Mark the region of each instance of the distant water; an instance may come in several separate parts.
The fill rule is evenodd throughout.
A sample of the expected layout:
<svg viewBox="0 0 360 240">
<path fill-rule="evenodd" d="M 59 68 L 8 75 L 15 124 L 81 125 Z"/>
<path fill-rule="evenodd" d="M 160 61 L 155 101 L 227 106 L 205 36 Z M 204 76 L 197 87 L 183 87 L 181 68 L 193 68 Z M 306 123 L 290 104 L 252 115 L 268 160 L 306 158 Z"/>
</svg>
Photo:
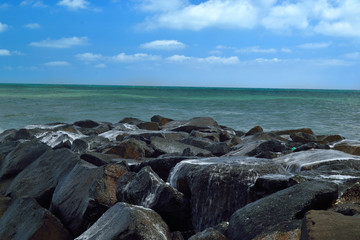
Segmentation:
<svg viewBox="0 0 360 240">
<path fill-rule="evenodd" d="M 218 88 L 147 87 L 119 86 L 96 86 L 0 84 L 0 131 L 11 128 L 21 128 L 28 125 L 56 122 L 71 123 L 78 120 L 89 119 L 100 121 L 117 122 L 126 117 L 135 117 L 144 120 L 148 120 L 156 114 L 179 120 L 184 119 L 189 119 L 196 116 L 208 116 L 213 118 L 220 124 L 239 130 L 246 131 L 257 125 L 262 126 L 265 131 L 306 127 L 312 128 L 316 134 L 339 134 L 351 139 L 360 140 L 360 91 L 330 90 L 299 90 L 277 89 L 252 89 Z"/>
</svg>

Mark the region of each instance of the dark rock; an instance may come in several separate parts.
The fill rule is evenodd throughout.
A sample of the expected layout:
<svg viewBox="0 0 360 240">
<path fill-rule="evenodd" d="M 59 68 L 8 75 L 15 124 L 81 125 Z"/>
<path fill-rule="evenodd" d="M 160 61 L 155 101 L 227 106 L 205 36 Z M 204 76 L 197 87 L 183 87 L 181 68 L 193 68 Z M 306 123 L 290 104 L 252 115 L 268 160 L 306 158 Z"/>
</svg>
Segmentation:
<svg viewBox="0 0 360 240">
<path fill-rule="evenodd" d="M 314 134 L 310 134 L 301 132 L 296 132 L 298 133 L 294 133 L 290 134 L 291 139 L 296 142 L 305 143 L 313 142 L 317 142 L 318 139 L 317 138 Z"/>
<path fill-rule="evenodd" d="M 155 150 L 163 154 L 173 154 L 182 155 L 185 149 L 190 148 L 190 150 L 194 155 L 211 156 L 211 152 L 207 150 L 199 148 L 189 145 L 173 140 L 169 140 L 162 138 L 158 137 L 154 137 L 151 139 L 151 143 Z"/>
<path fill-rule="evenodd" d="M 0 142 L 6 142 L 20 140 L 30 140 L 33 138 L 33 134 L 31 134 L 30 130 L 26 129 L 21 129 L 17 130 L 13 129 L 8 129 L 10 130 L 6 130 L 0 134 Z"/>
<path fill-rule="evenodd" d="M 151 121 L 154 122 L 158 123 L 161 126 L 167 124 L 169 122 L 173 121 L 173 119 L 168 119 L 170 118 L 163 117 L 159 115 L 153 115 L 155 116 L 151 117 Z"/>
<path fill-rule="evenodd" d="M 226 143 L 222 142 L 217 142 L 219 143 L 213 143 L 205 147 L 205 149 L 210 151 L 214 156 L 222 156 L 229 152 L 232 149 Z"/>
<path fill-rule="evenodd" d="M 125 140 L 120 143 L 116 146 L 115 146 L 104 152 L 106 154 L 115 154 L 122 158 L 129 159 L 143 159 L 146 157 L 151 157 L 154 152 L 154 150 L 150 147 L 143 141 L 134 139 L 135 138 L 130 138 L 132 139 Z"/>
<path fill-rule="evenodd" d="M 39 157 L 45 152 L 50 150 L 51 148 L 44 144 L 40 143 L 36 141 L 26 141 L 17 145 L 15 149 L 9 153 L 7 155 L 0 166 L 0 179 L 12 177 L 19 173 Z"/>
<path fill-rule="evenodd" d="M 249 202 L 252 202 L 284 189 L 292 186 L 299 183 L 306 181 L 306 179 L 305 178 L 298 175 L 296 176 L 288 174 L 268 174 L 270 175 L 265 175 L 258 178 L 256 180 L 255 184 L 249 188 Z"/>
<path fill-rule="evenodd" d="M 96 240 L 94 239 L 109 240 L 116 239 L 121 240 L 146 239 L 171 240 L 171 234 L 167 226 L 156 212 L 150 209 L 124 203 L 117 203 L 102 215 L 100 219 L 86 231 L 75 240 Z"/>
<path fill-rule="evenodd" d="M 8 141 L 10 142 L 0 143 L 0 163 L 1 163 L 3 158 L 5 158 L 5 156 L 16 148 L 21 142 L 22 141 Z M 2 156 L 4 157 L 1 157 Z"/>
<path fill-rule="evenodd" d="M 200 148 L 205 149 L 207 149 L 205 148 L 214 142 L 209 139 L 205 138 L 201 138 L 192 136 L 184 138 L 183 138 L 179 140 L 178 141 L 185 144 Z"/>
<path fill-rule="evenodd" d="M 74 122 L 74 125 L 79 127 L 86 128 L 93 128 L 99 126 L 99 123 L 91 120 L 81 120 L 83 121 L 78 121 Z"/>
<path fill-rule="evenodd" d="M 146 122 L 138 124 L 137 123 L 137 127 L 140 129 L 149 130 L 159 130 L 159 124 L 155 122 Z"/>
<path fill-rule="evenodd" d="M 245 135 L 246 136 L 248 136 L 253 135 L 257 133 L 261 133 L 263 132 L 263 128 L 260 126 L 256 126 L 254 127 L 248 131 Z"/>
<path fill-rule="evenodd" d="M 66 176 L 71 170 L 80 160 L 74 153 L 67 149 L 60 149 L 56 150 L 51 150 L 44 153 L 15 177 L 11 184 L 7 190 L 6 195 L 10 195 L 12 198 L 16 198 L 24 196 L 35 198 L 41 205 L 47 208 L 50 204 L 53 191 L 62 178 Z"/>
<path fill-rule="evenodd" d="M 356 155 L 360 156 L 360 145 L 350 145 L 346 143 L 340 143 L 342 144 L 338 144 L 334 146 L 334 150 L 336 150 L 340 151 L 354 155 Z"/>
<path fill-rule="evenodd" d="M 358 182 L 344 192 L 342 196 L 338 199 L 332 209 L 333 210 L 342 214 L 351 216 L 358 215 L 360 214 L 360 182 Z"/>
<path fill-rule="evenodd" d="M 258 177 L 264 175 L 272 173 L 285 173 L 285 169 L 270 160 L 261 159 L 246 157 L 223 157 L 219 158 L 209 158 L 194 160 L 185 160 L 176 165 L 170 176 L 170 184 L 191 198 L 192 223 L 196 230 L 202 230 L 208 227 L 213 226 L 223 221 L 229 220 L 232 213 L 247 204 L 248 192 L 249 186 L 253 184 Z"/>
<path fill-rule="evenodd" d="M 208 117 L 197 117 L 191 119 L 187 121 L 172 121 L 162 126 L 162 129 L 170 130 L 175 131 L 181 131 L 190 133 L 191 131 L 196 130 L 214 128 L 218 127 L 218 126 L 217 122 L 213 119 Z"/>
<path fill-rule="evenodd" d="M 172 240 L 185 240 L 181 232 L 179 231 L 174 231 L 176 232 L 172 232 L 171 236 Z"/>
<path fill-rule="evenodd" d="M 71 150 L 74 152 L 78 153 L 82 153 L 88 150 L 89 147 L 87 142 L 85 140 L 81 139 L 78 139 L 74 140 L 71 146 Z"/>
<path fill-rule="evenodd" d="M 298 228 L 300 219 L 302 219 L 307 211 L 314 209 L 326 209 L 331 205 L 333 201 L 337 199 L 338 194 L 337 185 L 333 183 L 315 182 L 304 182 L 275 193 L 271 195 L 249 204 L 235 212 L 231 217 L 228 233 L 229 233 L 229 239 L 252 239 L 259 235 L 278 231 L 281 232 L 288 232 Z"/>
<path fill-rule="evenodd" d="M 102 177 L 94 182 L 91 187 L 90 192 L 90 197 L 96 200 L 96 202 L 102 205 L 109 207 L 113 206 L 117 201 L 116 192 L 118 179 L 128 171 L 128 166 L 123 162 L 121 163 L 112 163 L 105 166 L 103 172 L 104 170 Z"/>
<path fill-rule="evenodd" d="M 67 141 L 63 141 L 59 143 L 53 147 L 54 150 L 64 148 L 71 149 L 72 144 L 71 143 L 69 140 L 65 140 Z"/>
<path fill-rule="evenodd" d="M 125 123 L 133 125 L 137 125 L 144 122 L 145 121 L 143 121 L 139 119 L 130 117 L 125 117 L 127 118 L 123 118 L 120 122 L 119 120 L 119 123 Z"/>
<path fill-rule="evenodd" d="M 3 196 L 0 196 L 0 219 L 1 219 L 3 215 L 9 206 L 10 204 L 11 198 Z"/>
<path fill-rule="evenodd" d="M 85 162 L 79 162 L 72 170 L 58 185 L 55 190 L 51 201 L 50 211 L 54 213 L 71 232 L 74 236 L 78 236 L 83 232 L 97 220 L 105 210 L 105 209 L 98 205 L 97 209 L 92 209 L 91 200 L 89 194 L 90 188 L 94 181 L 101 178 L 105 168 L 99 168 Z"/>
<path fill-rule="evenodd" d="M 97 166 L 102 166 L 107 164 L 111 162 L 112 159 L 118 158 L 118 156 L 117 155 L 105 154 L 94 152 L 88 152 L 83 154 L 79 157 L 85 161 Z"/>
<path fill-rule="evenodd" d="M 34 199 L 28 198 L 20 198 L 11 203 L 11 204 L 3 215 L 0 221 L 0 239 L 26 239 L 41 240 L 45 239 L 60 240 L 72 239 L 72 237 L 57 218 L 49 211 L 41 207 Z"/>
<path fill-rule="evenodd" d="M 310 210 L 305 216 L 302 223 L 301 232 L 301 240 L 325 240 L 334 239 L 349 240 L 360 239 L 360 218 L 358 217 L 345 216 L 341 214 L 331 211 L 320 211 Z"/>
<path fill-rule="evenodd" d="M 119 202 L 124 202 L 149 208 L 154 210 L 161 215 L 165 222 L 167 223 L 171 230 L 185 230 L 189 228 L 190 211 L 189 207 L 188 200 L 184 198 L 183 194 L 165 183 L 165 182 L 156 175 L 150 167 L 144 167 L 137 174 L 130 172 L 126 173 L 118 180 L 117 191 L 117 198 Z"/>
<path fill-rule="evenodd" d="M 208 228 L 203 231 L 196 234 L 189 238 L 189 240 L 227 240 L 227 239 L 222 233 L 217 230 L 213 228 Z"/>
<path fill-rule="evenodd" d="M 327 144 L 331 143 L 338 142 L 344 139 L 345 138 L 339 135 L 326 135 L 324 136 L 317 136 L 318 142 L 323 144 Z"/>
<path fill-rule="evenodd" d="M 286 146 L 279 141 L 275 140 L 270 140 L 265 142 L 264 142 L 251 151 L 246 154 L 249 156 L 251 156 L 263 158 L 273 158 L 277 157 L 277 154 L 275 154 L 277 152 L 281 153 L 282 152 L 285 150 L 286 150 Z M 275 153 L 272 155 L 271 153 Z"/>
<path fill-rule="evenodd" d="M 107 138 L 96 135 L 94 136 L 90 136 L 81 138 L 81 140 L 85 141 L 87 143 L 89 151 L 98 151 L 105 148 L 111 144 L 111 141 L 108 139 Z"/>
<path fill-rule="evenodd" d="M 160 157 L 146 161 L 142 162 L 138 165 L 134 166 L 133 171 L 137 172 L 144 167 L 149 166 L 150 166 L 155 173 L 164 181 L 166 182 L 169 176 L 171 169 L 176 166 L 175 165 L 183 160 L 193 159 L 197 157 L 189 156 L 171 156 L 161 155 Z"/>
<path fill-rule="evenodd" d="M 330 147 L 328 145 L 316 143 L 314 142 L 308 142 L 310 143 L 303 144 L 295 148 L 293 151 L 294 152 L 306 151 L 312 149 L 330 149 Z"/>
<path fill-rule="evenodd" d="M 216 132 L 210 131 L 211 132 L 206 132 L 199 130 L 193 130 L 192 132 L 191 130 L 190 136 L 197 137 L 195 138 L 200 138 L 209 139 L 214 142 L 220 142 L 220 135 L 219 133 L 215 131 Z"/>
<path fill-rule="evenodd" d="M 298 129 L 284 130 L 278 131 L 274 131 L 272 132 L 278 135 L 289 135 L 295 133 L 300 133 L 313 134 L 314 136 L 314 133 L 312 129 L 308 128 L 302 128 Z"/>
<path fill-rule="evenodd" d="M 300 226 L 299 227 L 293 230 L 284 232 L 285 231 L 277 231 L 270 233 L 262 234 L 251 240 L 299 240 L 300 238 L 301 233 Z"/>
</svg>

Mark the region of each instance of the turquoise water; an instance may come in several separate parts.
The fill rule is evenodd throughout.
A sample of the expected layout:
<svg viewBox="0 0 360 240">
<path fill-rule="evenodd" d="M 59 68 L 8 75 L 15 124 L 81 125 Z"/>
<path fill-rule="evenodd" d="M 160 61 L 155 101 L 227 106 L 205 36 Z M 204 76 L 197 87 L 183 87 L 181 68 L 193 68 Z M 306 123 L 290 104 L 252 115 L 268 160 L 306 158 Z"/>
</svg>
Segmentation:
<svg viewBox="0 0 360 240">
<path fill-rule="evenodd" d="M 0 84 L 0 131 L 11 128 L 19 128 L 32 124 L 43 124 L 53 122 L 63 122 L 70 123 L 83 119 L 90 119 L 100 121 L 117 122 L 125 117 L 135 117 L 148 121 L 153 115 L 157 114 L 176 119 L 187 119 L 197 116 L 211 116 L 220 124 L 228 126 L 238 130 L 246 131 L 256 125 L 260 125 L 267 131 L 271 130 L 310 127 L 318 134 L 340 134 L 351 139 L 360 140 L 360 91 L 330 90 L 302 90 L 268 89 L 201 88 L 155 87 L 107 86 L 47 85 Z"/>
</svg>

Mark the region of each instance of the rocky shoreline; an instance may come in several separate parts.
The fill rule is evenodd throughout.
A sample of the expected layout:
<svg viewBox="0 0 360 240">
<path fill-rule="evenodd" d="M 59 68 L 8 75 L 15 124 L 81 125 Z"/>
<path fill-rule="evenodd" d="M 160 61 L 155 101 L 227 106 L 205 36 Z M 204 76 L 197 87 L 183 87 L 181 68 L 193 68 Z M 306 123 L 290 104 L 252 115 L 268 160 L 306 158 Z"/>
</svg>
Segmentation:
<svg viewBox="0 0 360 240">
<path fill-rule="evenodd" d="M 148 121 L 132 118 L 126 118 L 117 123 L 99 122 L 88 120 L 78 121 L 72 124 L 58 123 L 43 125 L 34 125 L 21 129 L 9 129 L 0 134 L 0 239 L 170 239 L 174 240 L 189 239 L 193 240 L 208 239 L 220 240 L 273 239 L 360 239 L 360 143 L 348 140 L 339 135 L 318 136 L 309 128 L 265 132 L 259 125 L 245 132 L 219 125 L 213 118 L 201 117 L 179 121 L 156 115 Z"/>
</svg>

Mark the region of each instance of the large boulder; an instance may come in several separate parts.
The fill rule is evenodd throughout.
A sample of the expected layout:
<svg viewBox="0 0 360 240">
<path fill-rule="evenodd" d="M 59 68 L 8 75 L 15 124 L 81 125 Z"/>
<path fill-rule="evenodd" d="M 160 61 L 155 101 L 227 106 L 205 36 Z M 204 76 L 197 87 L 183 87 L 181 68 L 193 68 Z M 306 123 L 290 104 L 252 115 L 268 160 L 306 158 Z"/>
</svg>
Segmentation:
<svg viewBox="0 0 360 240">
<path fill-rule="evenodd" d="M 208 228 L 203 231 L 196 234 L 189 238 L 188 240 L 227 240 L 227 239 L 222 233 L 217 230 L 213 228 Z"/>
<path fill-rule="evenodd" d="M 49 211 L 43 208 L 32 198 L 19 198 L 21 199 L 14 200 L 0 219 L 0 239 L 13 239 L 18 240 L 23 239 L 42 240 L 46 239 L 61 240 L 73 239 L 69 233 L 59 220 Z"/>
<path fill-rule="evenodd" d="M 216 128 L 218 127 L 218 123 L 213 119 L 208 117 L 196 117 L 186 121 L 171 121 L 166 124 L 162 126 L 162 129 L 176 131 L 181 131 L 190 133 L 194 130 L 208 129 L 212 128 Z"/>
<path fill-rule="evenodd" d="M 120 143 L 117 145 L 103 152 L 106 154 L 115 154 L 122 158 L 131 159 L 143 159 L 146 157 L 151 157 L 154 151 L 151 147 L 147 146 L 147 145 L 144 141 L 138 140 L 134 138 L 130 138 L 130 139 L 125 140 Z"/>
<path fill-rule="evenodd" d="M 37 141 L 25 141 L 20 144 L 12 151 L 8 154 L 0 165 L 0 179 L 11 177 L 19 173 L 44 153 L 50 150 L 51 148 L 44 144 Z"/>
<path fill-rule="evenodd" d="M 263 128 L 260 126 L 256 126 L 254 127 L 248 131 L 245 135 L 245 136 L 249 136 L 254 135 L 258 133 L 262 133 L 263 132 Z"/>
<path fill-rule="evenodd" d="M 339 213 L 331 211 L 320 211 L 310 210 L 305 216 L 302 223 L 301 232 L 301 240 L 325 240 L 334 239 L 349 240 L 360 239 L 360 217 L 345 216 Z"/>
<path fill-rule="evenodd" d="M 360 182 L 357 182 L 351 187 L 345 191 L 341 197 L 337 200 L 332 209 L 337 212 L 341 213 L 342 214 L 351 216 L 360 214 Z"/>
<path fill-rule="evenodd" d="M 351 154 L 360 156 L 360 145 L 359 143 L 355 144 L 347 143 L 341 143 L 334 146 L 335 151 L 336 150 Z"/>
<path fill-rule="evenodd" d="M 165 125 L 167 123 L 173 121 L 173 119 L 168 118 L 158 115 L 153 115 L 155 116 L 151 117 L 151 122 L 154 122 L 159 124 L 159 126 Z"/>
<path fill-rule="evenodd" d="M 153 240 L 171 240 L 171 234 L 168 227 L 157 213 L 150 209 L 124 203 L 117 203 L 102 215 L 100 219 L 86 231 L 75 240 L 95 240 L 99 239 L 104 240 L 110 240 L 114 239 L 123 240 L 144 239 Z"/>
<path fill-rule="evenodd" d="M 190 212 L 188 200 L 184 196 L 184 195 L 164 182 L 150 167 L 144 167 L 137 174 L 130 172 L 126 173 L 118 180 L 117 193 L 118 202 L 119 201 L 150 208 L 159 213 L 172 230 L 186 230 L 189 226 L 188 221 L 190 218 Z"/>
<path fill-rule="evenodd" d="M 228 233 L 229 235 L 229 239 L 244 239 L 242 240 L 253 239 L 259 235 L 277 232 L 286 232 L 293 231 L 299 228 L 302 219 L 307 211 L 314 209 L 327 209 L 338 196 L 338 192 L 337 185 L 333 183 L 317 182 L 304 182 L 280 191 L 254 202 L 249 204 L 238 210 L 231 216 Z"/>
<path fill-rule="evenodd" d="M 66 177 L 59 183 L 54 192 L 51 204 L 50 209 L 72 233 L 74 236 L 78 236 L 83 232 L 97 220 L 105 210 L 104 207 L 99 206 L 95 209 L 93 206 L 94 199 L 90 199 L 89 192 L 90 188 L 96 179 L 100 179 L 103 174 L 104 168 L 100 168 L 83 161 L 78 163 Z"/>
<path fill-rule="evenodd" d="M 281 165 L 277 164 L 270 160 L 248 157 L 221 157 L 217 158 L 209 158 L 194 160 L 185 160 L 176 165 L 170 176 L 170 184 L 186 195 L 190 197 L 192 216 L 192 223 L 196 230 L 202 230 L 208 227 L 213 226 L 223 221 L 228 221 L 233 212 L 247 204 L 248 200 L 248 187 L 255 183 L 255 180 L 260 176 L 272 173 L 280 174 L 285 173 L 285 169 Z"/>
<path fill-rule="evenodd" d="M 80 120 L 82 121 L 78 121 L 74 122 L 74 125 L 79 127 L 86 128 L 92 128 L 96 127 L 100 125 L 99 123 L 92 120 Z"/>
<path fill-rule="evenodd" d="M 295 142 L 306 143 L 312 142 L 316 142 L 318 141 L 317 137 L 313 134 L 305 133 L 301 132 L 298 132 L 290 134 L 291 139 Z"/>
<path fill-rule="evenodd" d="M 58 183 L 62 180 L 80 160 L 76 154 L 67 149 L 60 149 L 56 150 L 51 150 L 44 153 L 16 176 L 7 190 L 6 194 L 11 196 L 12 198 L 16 198 L 24 196 L 35 198 L 42 206 L 48 207 L 50 204 L 53 192 Z"/>
</svg>

